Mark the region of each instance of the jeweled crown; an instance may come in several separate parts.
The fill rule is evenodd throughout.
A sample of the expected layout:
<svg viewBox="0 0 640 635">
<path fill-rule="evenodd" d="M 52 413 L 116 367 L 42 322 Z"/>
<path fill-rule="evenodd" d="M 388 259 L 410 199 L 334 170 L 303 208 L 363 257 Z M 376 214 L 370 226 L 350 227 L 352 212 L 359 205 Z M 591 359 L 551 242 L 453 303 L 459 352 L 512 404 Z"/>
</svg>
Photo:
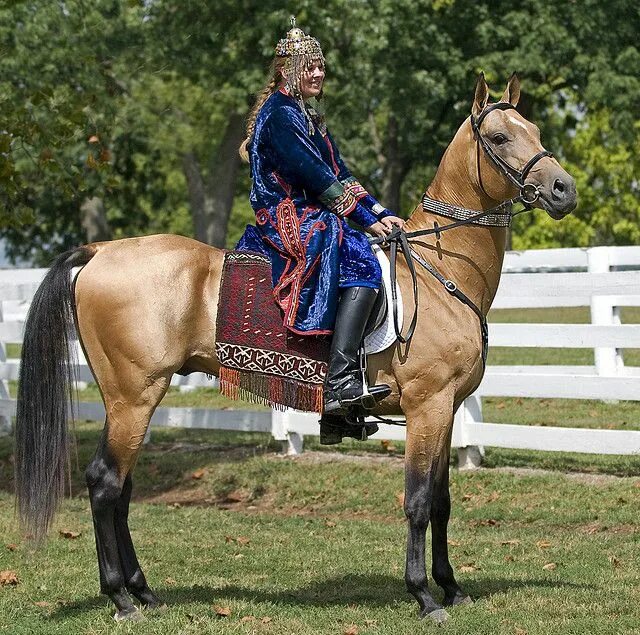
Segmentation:
<svg viewBox="0 0 640 635">
<path fill-rule="evenodd" d="M 300 28 L 296 27 L 296 22 L 295 17 L 291 17 L 291 28 L 288 32 L 286 37 L 279 40 L 275 50 L 276 55 L 282 57 L 287 57 L 297 55 L 305 55 L 309 59 L 319 59 L 324 61 L 324 57 L 318 40 L 304 33 Z"/>
</svg>

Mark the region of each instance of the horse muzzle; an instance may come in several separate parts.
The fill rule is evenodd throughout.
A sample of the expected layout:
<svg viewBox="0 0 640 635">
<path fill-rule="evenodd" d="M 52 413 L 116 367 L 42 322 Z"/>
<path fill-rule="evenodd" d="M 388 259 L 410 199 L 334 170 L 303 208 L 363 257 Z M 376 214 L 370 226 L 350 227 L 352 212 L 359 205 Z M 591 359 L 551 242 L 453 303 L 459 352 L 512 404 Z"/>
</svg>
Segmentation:
<svg viewBox="0 0 640 635">
<path fill-rule="evenodd" d="M 561 220 L 575 209 L 577 204 L 577 194 L 575 180 L 566 172 L 561 168 L 550 175 L 546 182 L 538 185 L 539 195 L 539 206 L 543 208 L 553 220 Z"/>
</svg>

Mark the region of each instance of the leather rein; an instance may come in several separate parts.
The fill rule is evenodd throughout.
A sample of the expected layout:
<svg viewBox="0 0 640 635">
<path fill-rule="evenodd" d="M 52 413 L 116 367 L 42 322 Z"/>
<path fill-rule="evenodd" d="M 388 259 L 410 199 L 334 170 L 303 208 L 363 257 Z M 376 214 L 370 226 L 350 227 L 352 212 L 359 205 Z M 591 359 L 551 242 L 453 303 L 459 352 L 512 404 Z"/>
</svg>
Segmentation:
<svg viewBox="0 0 640 635">
<path fill-rule="evenodd" d="M 485 138 L 481 134 L 480 127 L 485 118 L 493 111 L 515 109 L 513 105 L 507 102 L 499 102 L 485 107 L 477 117 L 471 114 L 471 124 L 477 147 L 477 160 L 478 182 L 483 192 L 490 198 L 483 187 L 480 166 L 480 147 L 499 170 L 519 191 L 518 195 L 489 210 L 480 211 L 470 210 L 432 199 L 425 194 L 423 198 L 423 210 L 459 220 L 440 227 L 436 221 L 431 229 L 408 232 L 396 227 L 387 236 L 369 239 L 371 244 L 377 244 L 390 247 L 390 267 L 394 329 L 398 340 L 403 344 L 408 344 L 413 336 L 417 325 L 418 307 L 418 289 L 417 276 L 414 261 L 424 268 L 440 282 L 448 293 L 470 308 L 479 317 L 482 339 L 482 361 L 485 366 L 488 349 L 488 329 L 486 317 L 473 301 L 459 289 L 454 281 L 446 278 L 434 267 L 411 248 L 410 239 L 434 234 L 438 240 L 442 232 L 471 224 L 489 226 L 509 226 L 513 215 L 512 208 L 515 203 L 525 204 L 522 212 L 530 210 L 541 194 L 536 184 L 526 183 L 526 179 L 533 168 L 542 158 L 554 156 L 546 149 L 539 152 L 528 161 L 520 171 L 498 156 Z M 414 309 L 411 321 L 405 335 L 398 320 L 397 276 L 396 272 L 398 251 L 402 253 L 412 278 Z"/>
</svg>

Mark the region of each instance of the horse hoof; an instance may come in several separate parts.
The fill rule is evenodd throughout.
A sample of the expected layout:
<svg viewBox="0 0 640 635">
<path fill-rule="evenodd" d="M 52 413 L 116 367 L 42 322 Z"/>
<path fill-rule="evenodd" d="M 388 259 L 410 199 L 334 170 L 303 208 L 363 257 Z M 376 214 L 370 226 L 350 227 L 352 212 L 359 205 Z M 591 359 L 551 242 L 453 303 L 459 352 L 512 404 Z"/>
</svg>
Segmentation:
<svg viewBox="0 0 640 635">
<path fill-rule="evenodd" d="M 127 621 L 134 622 L 139 622 L 145 620 L 145 617 L 139 609 L 134 607 L 133 609 L 130 609 L 118 611 L 114 614 L 113 619 L 117 622 Z"/>
<path fill-rule="evenodd" d="M 465 606 L 473 604 L 473 600 L 469 595 L 465 595 L 458 593 L 452 598 L 445 598 L 444 602 L 443 602 L 445 606 Z"/>
<path fill-rule="evenodd" d="M 466 606 L 473 605 L 473 600 L 469 595 L 465 595 L 463 596 L 456 596 L 453 601 L 452 605 L 455 606 Z"/>
<path fill-rule="evenodd" d="M 449 615 L 445 609 L 441 608 L 430 612 L 423 616 L 428 618 L 432 620 L 436 625 L 441 626 L 449 619 Z"/>
</svg>

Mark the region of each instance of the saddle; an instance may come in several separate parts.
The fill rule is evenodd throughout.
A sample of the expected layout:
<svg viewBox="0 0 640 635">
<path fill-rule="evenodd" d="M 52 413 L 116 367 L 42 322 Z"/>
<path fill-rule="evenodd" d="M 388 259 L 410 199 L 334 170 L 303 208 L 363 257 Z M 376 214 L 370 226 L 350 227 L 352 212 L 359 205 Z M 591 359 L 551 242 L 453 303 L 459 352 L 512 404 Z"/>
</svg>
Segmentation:
<svg viewBox="0 0 640 635">
<path fill-rule="evenodd" d="M 244 251 L 229 251 L 225 254 L 218 306 L 216 352 L 220 365 L 220 388 L 223 395 L 235 399 L 241 398 L 280 409 L 289 408 L 305 411 L 323 413 L 323 384 L 329 356 L 330 336 L 297 336 L 284 327 L 280 310 L 273 298 L 270 260 L 261 254 Z M 382 267 L 385 292 L 380 291 L 365 331 L 365 349 L 368 354 L 383 351 L 396 340 L 394 328 L 391 322 L 387 292 L 391 288 L 389 277 L 389 260 L 379 247 L 374 248 Z"/>
</svg>

